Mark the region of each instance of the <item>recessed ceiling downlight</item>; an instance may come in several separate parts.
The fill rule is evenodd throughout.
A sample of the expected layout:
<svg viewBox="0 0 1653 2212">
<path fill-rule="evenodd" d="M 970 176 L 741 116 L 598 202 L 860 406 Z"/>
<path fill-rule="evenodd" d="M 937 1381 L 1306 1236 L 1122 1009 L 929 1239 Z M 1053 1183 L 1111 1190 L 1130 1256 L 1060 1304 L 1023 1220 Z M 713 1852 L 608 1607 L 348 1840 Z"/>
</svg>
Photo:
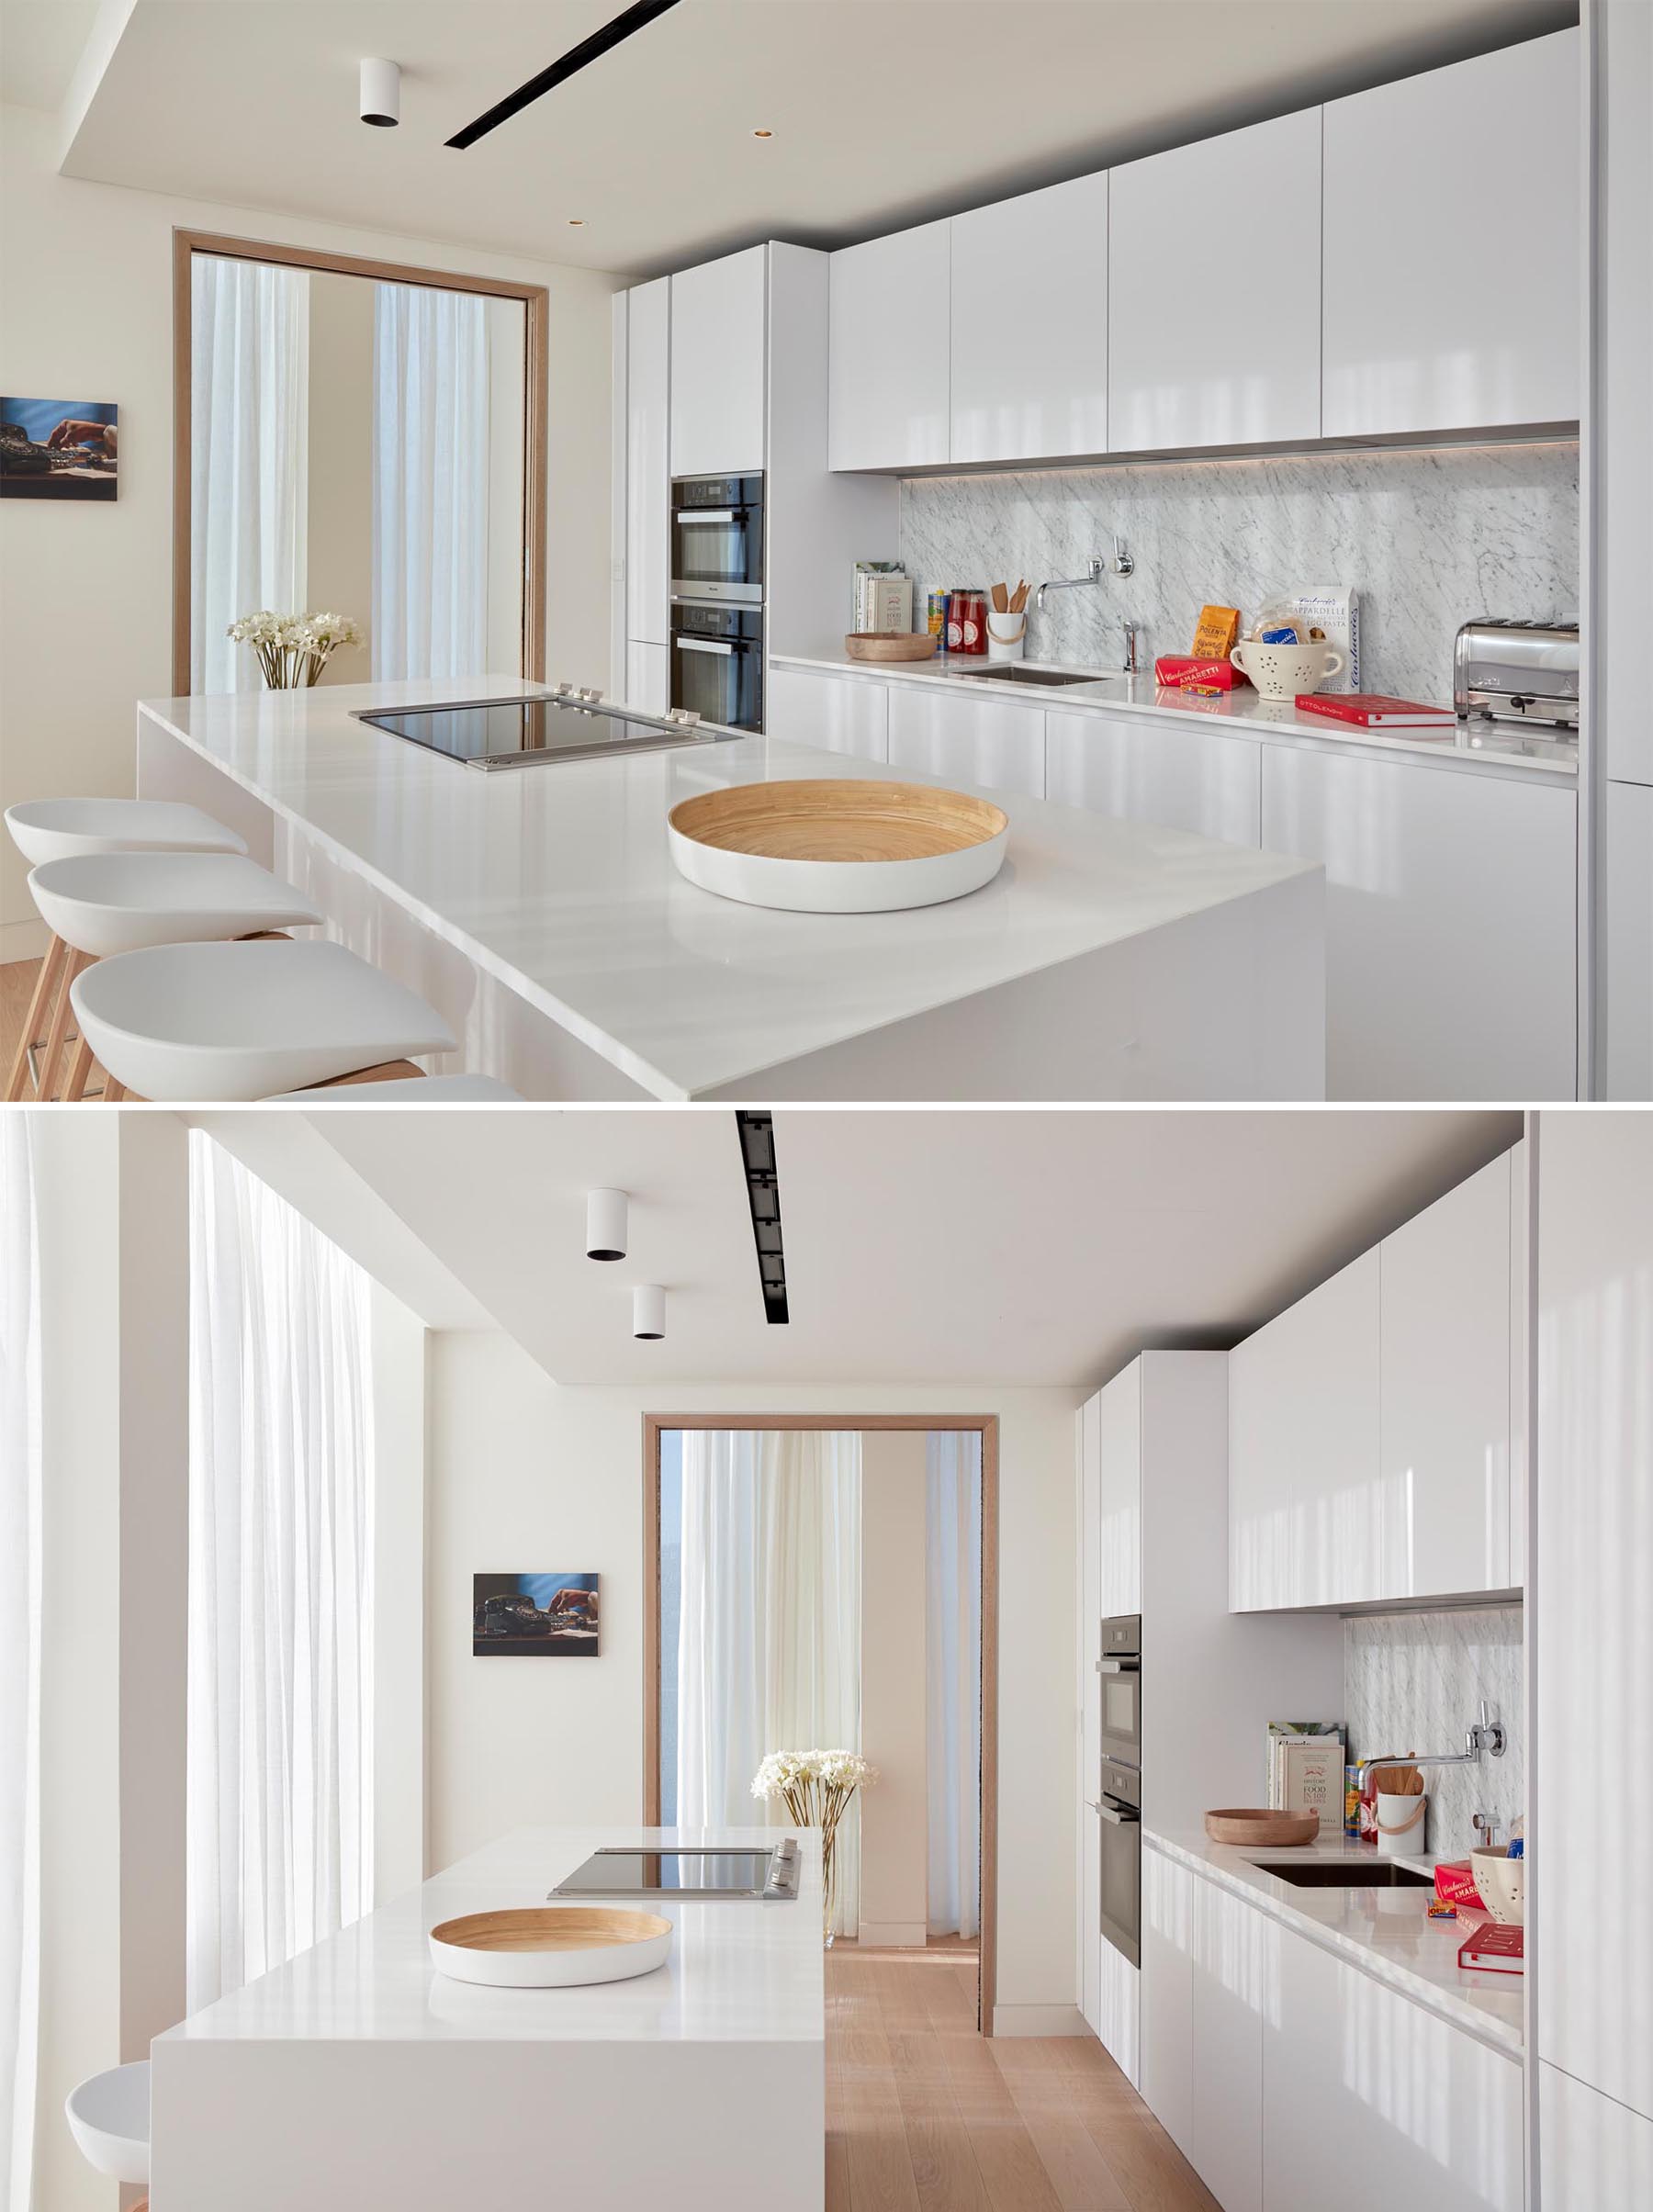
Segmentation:
<svg viewBox="0 0 1653 2212">
<path fill-rule="evenodd" d="M 360 62 L 360 118 L 365 124 L 377 128 L 394 128 L 399 123 L 399 100 L 400 67 L 395 61 L 380 58 L 367 58 Z"/>
<path fill-rule="evenodd" d="M 666 1294 L 663 1286 L 657 1285 L 638 1285 L 633 1290 L 633 1333 L 635 1338 L 645 1341 L 659 1341 L 665 1336 L 665 1314 Z"/>
<path fill-rule="evenodd" d="M 773 139 L 773 130 L 766 128 L 755 128 L 752 132 L 754 139 L 766 140 Z"/>
<path fill-rule="evenodd" d="M 586 1254 L 590 1259 L 602 1262 L 616 1262 L 626 1257 L 628 1201 L 625 1191 L 602 1187 L 587 1193 Z"/>
</svg>

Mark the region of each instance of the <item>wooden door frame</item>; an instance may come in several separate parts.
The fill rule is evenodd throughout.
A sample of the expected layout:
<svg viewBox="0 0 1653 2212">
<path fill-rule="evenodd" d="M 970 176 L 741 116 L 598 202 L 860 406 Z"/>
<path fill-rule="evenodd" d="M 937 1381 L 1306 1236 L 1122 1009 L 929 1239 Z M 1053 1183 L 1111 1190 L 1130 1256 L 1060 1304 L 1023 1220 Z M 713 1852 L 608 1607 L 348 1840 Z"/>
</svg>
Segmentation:
<svg viewBox="0 0 1653 2212">
<path fill-rule="evenodd" d="M 545 664 L 547 525 L 548 292 L 544 286 L 255 240 L 174 228 L 174 358 L 173 685 L 175 695 L 188 695 L 191 668 L 192 390 L 193 387 L 192 260 L 196 253 L 520 301 L 524 305 L 523 541 L 522 654 L 523 678 L 543 682 Z"/>
<path fill-rule="evenodd" d="M 660 1810 L 659 1484 L 661 1433 L 672 1430 L 763 1432 L 973 1432 L 981 1437 L 981 1712 L 978 2025 L 984 2036 L 992 2036 L 996 1991 L 998 1734 L 998 1465 L 999 1420 L 995 1415 L 923 1414 L 647 1414 L 643 1417 L 644 1630 L 644 1816 L 647 1825 L 658 1825 Z"/>
</svg>

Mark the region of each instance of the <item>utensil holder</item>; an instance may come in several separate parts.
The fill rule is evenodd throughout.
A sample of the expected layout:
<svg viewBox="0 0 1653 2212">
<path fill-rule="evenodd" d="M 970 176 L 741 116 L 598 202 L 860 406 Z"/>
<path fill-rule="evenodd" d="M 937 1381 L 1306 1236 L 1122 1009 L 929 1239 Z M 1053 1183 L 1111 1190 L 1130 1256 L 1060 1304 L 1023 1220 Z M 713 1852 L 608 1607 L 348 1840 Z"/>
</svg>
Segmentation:
<svg viewBox="0 0 1653 2212">
<path fill-rule="evenodd" d="M 1415 1856 L 1422 1852 L 1425 1847 L 1427 1793 L 1394 1794 L 1378 1791 L 1375 1802 L 1379 1855 Z"/>
<path fill-rule="evenodd" d="M 1026 612 L 1010 613 L 989 610 L 986 620 L 987 653 L 991 661 L 1015 661 L 1024 658 L 1026 636 Z"/>
</svg>

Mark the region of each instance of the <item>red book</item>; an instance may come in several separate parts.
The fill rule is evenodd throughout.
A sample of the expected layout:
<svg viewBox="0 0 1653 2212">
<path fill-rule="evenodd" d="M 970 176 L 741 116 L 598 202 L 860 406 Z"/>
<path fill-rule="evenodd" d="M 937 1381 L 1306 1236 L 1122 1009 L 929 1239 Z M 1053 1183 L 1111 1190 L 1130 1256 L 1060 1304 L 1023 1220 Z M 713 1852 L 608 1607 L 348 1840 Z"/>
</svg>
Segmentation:
<svg viewBox="0 0 1653 2212">
<path fill-rule="evenodd" d="M 1524 1926 L 1498 1924 L 1489 1921 L 1470 1934 L 1457 1950 L 1460 1968 L 1521 1974 L 1524 1971 Z"/>
<path fill-rule="evenodd" d="M 1297 694 L 1294 703 L 1299 710 L 1366 727 L 1450 726 L 1456 722 L 1453 711 L 1386 695 L 1357 693 L 1328 694 Z"/>
</svg>

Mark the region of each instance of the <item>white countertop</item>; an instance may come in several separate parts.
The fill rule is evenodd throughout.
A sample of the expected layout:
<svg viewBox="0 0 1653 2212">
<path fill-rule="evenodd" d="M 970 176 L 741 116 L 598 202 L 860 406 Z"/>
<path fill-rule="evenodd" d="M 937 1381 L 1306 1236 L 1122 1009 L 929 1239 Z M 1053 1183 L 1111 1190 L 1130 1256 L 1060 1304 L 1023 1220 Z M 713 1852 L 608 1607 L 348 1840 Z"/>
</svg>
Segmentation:
<svg viewBox="0 0 1653 2212">
<path fill-rule="evenodd" d="M 1162 721 L 1205 722 L 1234 734 L 1340 751 L 1398 753 L 1443 767 L 1523 773 L 1576 783 L 1578 747 L 1503 724 L 1488 724 L 1471 735 L 1456 724 L 1450 729 L 1363 730 L 1299 711 L 1291 702 L 1265 700 L 1250 686 L 1204 699 L 1156 685 L 1151 672 L 1140 676 L 1079 668 L 1078 664 L 1027 662 L 1028 666 L 1087 676 L 1090 681 L 1068 686 L 1021 683 L 978 672 L 994 665 L 980 657 L 951 654 L 916 663 L 870 664 L 834 655 L 806 656 L 773 654 L 772 667 L 816 669 L 873 681 L 958 685 L 965 691 L 1054 710 L 1075 709 Z"/>
<path fill-rule="evenodd" d="M 1009 857 L 995 881 L 967 898 L 923 910 L 869 915 L 794 915 L 737 904 L 689 885 L 670 860 L 665 818 L 678 801 L 714 787 L 806 776 L 902 780 L 900 771 L 830 752 L 750 735 L 717 745 L 484 774 L 354 720 L 352 710 L 431 700 L 523 696 L 542 689 L 512 678 L 489 677 L 147 701 L 139 713 L 205 759 L 658 1098 L 676 1101 L 741 1083 L 759 1072 L 1321 870 L 1299 860 L 995 792 L 1010 820 Z"/>
<path fill-rule="evenodd" d="M 1169 1836 L 1143 1829 L 1146 1845 L 1218 1883 L 1295 1932 L 1321 1945 L 1488 2045 L 1518 2060 L 1524 2052 L 1523 1978 L 1459 1969 L 1456 1952 L 1476 1921 L 1468 1916 L 1432 1921 L 1427 1915 L 1432 1887 L 1299 1888 L 1262 1870 L 1255 1862 L 1321 1858 L 1378 1863 L 1377 1847 L 1327 1836 L 1304 1847 L 1231 1847 L 1215 1844 L 1201 1833 Z M 1421 1857 L 1400 1861 L 1433 1875 L 1434 1858 Z"/>
<path fill-rule="evenodd" d="M 425 1940 L 431 1926 L 469 1912 L 545 1903 L 547 1892 L 600 1846 L 682 1842 L 770 1846 L 793 1831 L 761 1827 L 707 1830 L 614 1827 L 523 1829 L 498 1841 L 237 1992 L 193 2015 L 156 2041 L 323 2040 L 387 2041 L 825 2042 L 818 1838 L 807 1831 L 799 1835 L 803 1868 L 798 1899 L 779 1904 L 740 1900 L 639 1899 L 636 1907 L 672 1919 L 677 1931 L 668 1963 L 652 1973 L 616 1982 L 562 1989 L 493 1989 L 450 1980 L 432 1967 Z"/>
</svg>

